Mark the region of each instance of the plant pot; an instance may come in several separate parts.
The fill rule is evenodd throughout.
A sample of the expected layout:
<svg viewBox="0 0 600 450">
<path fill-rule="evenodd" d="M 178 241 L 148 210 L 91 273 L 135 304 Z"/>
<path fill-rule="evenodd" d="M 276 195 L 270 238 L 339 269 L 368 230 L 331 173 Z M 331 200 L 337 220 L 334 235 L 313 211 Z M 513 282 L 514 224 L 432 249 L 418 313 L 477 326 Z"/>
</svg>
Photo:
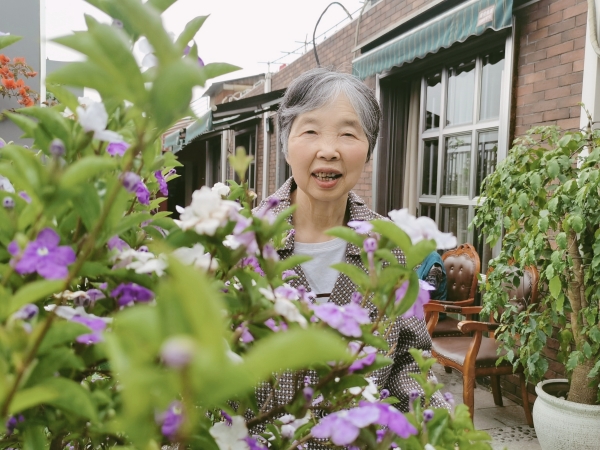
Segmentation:
<svg viewBox="0 0 600 450">
<path fill-rule="evenodd" d="M 587 449 L 596 450 L 600 447 L 600 405 L 587 405 L 571 402 L 564 399 L 569 387 L 567 379 L 554 379 L 540 382 L 535 389 L 538 397 L 534 404 L 533 413 L 533 420 L 539 443 L 543 450 Z"/>
</svg>

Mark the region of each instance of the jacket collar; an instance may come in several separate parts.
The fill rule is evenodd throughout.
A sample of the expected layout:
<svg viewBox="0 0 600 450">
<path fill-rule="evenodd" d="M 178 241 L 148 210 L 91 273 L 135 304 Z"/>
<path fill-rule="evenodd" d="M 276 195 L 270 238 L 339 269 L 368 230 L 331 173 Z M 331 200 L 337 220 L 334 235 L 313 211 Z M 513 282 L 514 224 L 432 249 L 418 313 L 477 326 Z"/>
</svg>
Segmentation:
<svg viewBox="0 0 600 450">
<path fill-rule="evenodd" d="M 349 221 L 356 220 L 365 220 L 364 217 L 371 216 L 376 217 L 376 215 L 366 207 L 365 202 L 356 194 L 351 190 L 348 195 L 348 201 L 347 206 Z M 291 193 L 298 188 L 292 176 L 275 192 L 269 198 L 275 197 L 279 199 L 279 203 L 272 211 L 274 215 L 277 215 L 287 208 L 291 207 Z M 295 243 L 295 233 L 293 229 L 286 238 L 284 246 L 279 249 L 283 251 L 293 252 Z M 353 244 L 348 243 L 346 253 L 347 254 L 360 256 L 361 250 Z M 288 223 L 293 226 L 293 215 L 288 216 Z M 257 210 L 260 210 L 267 201 L 263 201 Z"/>
</svg>

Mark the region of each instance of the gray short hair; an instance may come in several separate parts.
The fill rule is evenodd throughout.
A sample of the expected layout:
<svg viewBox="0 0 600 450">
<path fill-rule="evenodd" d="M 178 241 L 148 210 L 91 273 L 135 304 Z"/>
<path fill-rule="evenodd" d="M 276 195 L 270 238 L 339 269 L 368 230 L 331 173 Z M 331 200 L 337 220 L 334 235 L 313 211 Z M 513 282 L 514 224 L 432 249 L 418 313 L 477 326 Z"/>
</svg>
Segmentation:
<svg viewBox="0 0 600 450">
<path fill-rule="evenodd" d="M 368 140 L 369 147 L 367 157 L 368 162 L 375 146 L 379 131 L 381 115 L 381 110 L 373 91 L 369 88 L 358 78 L 350 74 L 337 72 L 324 68 L 317 68 L 308 71 L 296 78 L 289 86 L 279 108 L 278 115 L 279 138 L 283 153 L 287 156 L 289 135 L 294 121 L 301 114 L 315 110 L 333 101 L 342 93 L 347 97 L 355 110 Z"/>
</svg>

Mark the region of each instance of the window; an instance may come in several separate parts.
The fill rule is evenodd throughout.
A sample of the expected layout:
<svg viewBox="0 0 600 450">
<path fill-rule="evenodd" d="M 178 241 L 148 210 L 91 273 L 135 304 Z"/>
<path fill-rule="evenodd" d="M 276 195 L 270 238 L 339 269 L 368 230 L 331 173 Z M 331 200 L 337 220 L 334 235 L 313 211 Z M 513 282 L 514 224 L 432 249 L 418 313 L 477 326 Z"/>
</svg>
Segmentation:
<svg viewBox="0 0 600 450">
<path fill-rule="evenodd" d="M 256 192 L 256 144 L 257 146 L 256 137 L 256 127 L 252 127 L 251 129 L 242 130 L 236 133 L 235 138 L 235 148 L 240 147 L 244 147 L 247 156 L 251 156 L 253 158 L 246 173 L 246 178 L 249 188 L 255 192 Z M 240 182 L 237 176 L 236 176 L 236 181 Z"/>
<path fill-rule="evenodd" d="M 443 67 L 435 72 L 426 74 L 421 80 L 421 117 L 419 129 L 419 154 L 418 158 L 419 178 L 417 214 L 432 217 L 437 223 L 441 230 L 455 234 L 459 243 L 470 242 L 476 246 L 482 261 L 482 272 L 485 273 L 487 262 L 491 256 L 491 250 L 482 237 L 467 228 L 473 217 L 483 179 L 495 169 L 498 158 L 498 137 L 502 121 L 500 117 L 501 92 L 505 58 L 503 47 Z"/>
</svg>

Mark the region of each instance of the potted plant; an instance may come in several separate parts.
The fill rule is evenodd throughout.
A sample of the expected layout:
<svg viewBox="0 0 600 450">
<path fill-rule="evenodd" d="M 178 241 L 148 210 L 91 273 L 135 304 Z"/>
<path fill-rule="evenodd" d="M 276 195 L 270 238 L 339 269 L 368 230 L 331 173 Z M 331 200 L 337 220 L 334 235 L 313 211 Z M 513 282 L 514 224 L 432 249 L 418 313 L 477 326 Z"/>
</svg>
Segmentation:
<svg viewBox="0 0 600 450">
<path fill-rule="evenodd" d="M 474 222 L 492 246 L 501 239 L 501 253 L 489 263 L 493 269 L 488 276 L 483 297 L 485 309 L 503 324 L 496 337 L 503 342 L 507 353 L 505 357 L 515 365 L 522 365 L 528 378 L 535 381 L 543 380 L 549 365 L 543 353 L 547 338 L 557 336 L 560 343 L 559 360 L 564 363 L 569 377 L 568 390 L 562 394 L 566 399 L 552 402 L 583 406 L 584 415 L 595 414 L 590 430 L 596 435 L 577 448 L 597 448 L 600 413 L 599 399 L 600 343 L 599 313 L 600 285 L 600 171 L 600 134 L 594 130 L 562 131 L 554 126 L 532 128 L 524 137 L 517 139 L 508 156 L 485 181 Z M 515 315 L 504 291 L 506 276 L 513 267 L 520 268 L 528 265 L 536 265 L 540 273 L 540 304 Z M 542 448 L 567 448 L 564 439 L 580 433 L 582 426 L 577 426 L 577 433 L 560 431 L 559 426 L 570 422 L 566 419 L 553 419 L 547 431 L 537 430 Z M 538 398 L 533 412 L 536 429 L 542 426 L 539 413 L 536 421 L 536 411 L 541 405 L 545 383 L 537 386 Z M 519 277 L 515 274 L 509 281 L 518 284 Z M 547 447 L 554 441 L 558 447 Z M 558 429 L 556 435 L 547 433 Z"/>
</svg>

